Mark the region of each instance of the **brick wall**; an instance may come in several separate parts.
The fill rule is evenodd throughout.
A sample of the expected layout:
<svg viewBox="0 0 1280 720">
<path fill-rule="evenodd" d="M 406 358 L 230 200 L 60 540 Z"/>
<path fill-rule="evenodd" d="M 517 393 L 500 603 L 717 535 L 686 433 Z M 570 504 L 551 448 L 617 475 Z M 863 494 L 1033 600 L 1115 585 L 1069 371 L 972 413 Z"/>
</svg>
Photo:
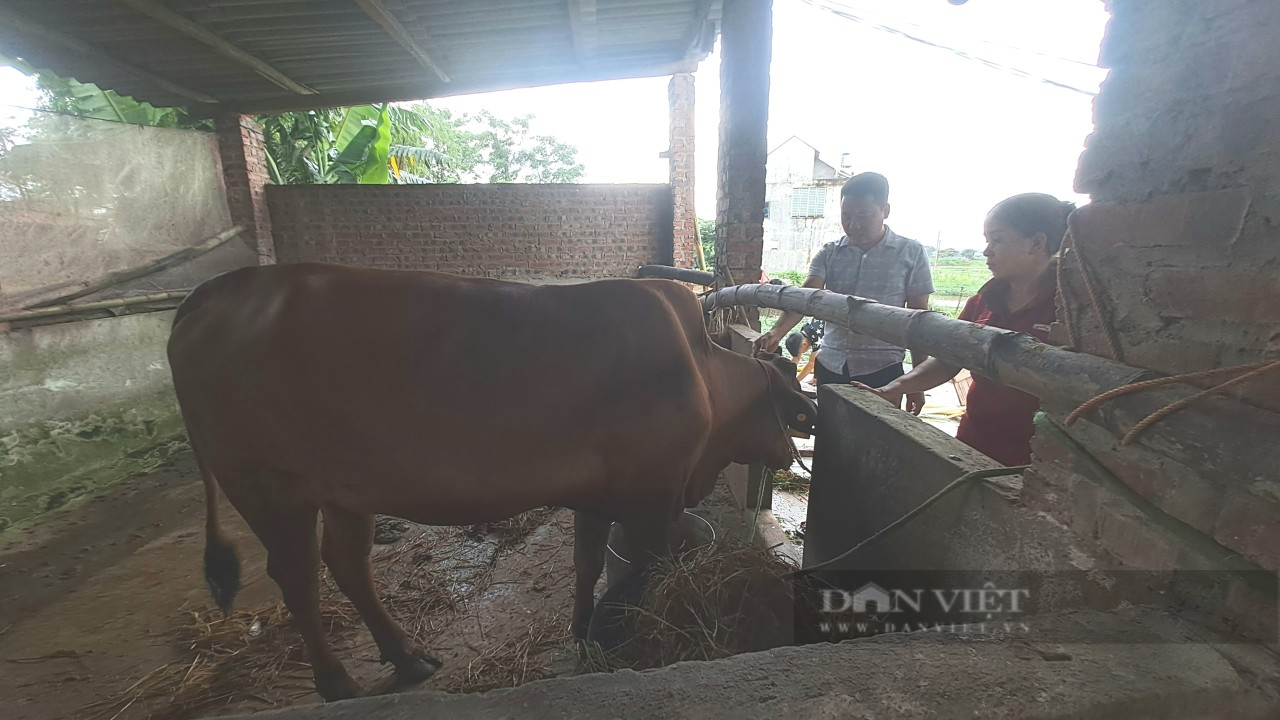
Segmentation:
<svg viewBox="0 0 1280 720">
<path fill-rule="evenodd" d="M 697 268 L 696 246 L 699 242 L 695 201 L 695 81 L 691 73 L 674 74 L 669 84 L 670 137 L 668 151 L 670 155 L 669 179 L 674 207 L 673 234 L 673 264 L 678 268 Z"/>
<path fill-rule="evenodd" d="M 227 202 L 232 222 L 245 226 L 245 236 L 257 247 L 260 265 L 274 262 L 271 222 L 266 199 L 266 188 L 270 181 L 266 152 L 261 128 L 249 115 L 225 114 L 215 119 L 220 160 L 226 189 Z"/>
<path fill-rule="evenodd" d="M 721 107 L 717 193 L 717 265 L 728 269 L 735 284 L 759 282 L 762 264 L 767 130 L 772 28 L 772 0 L 725 0 L 723 10 L 721 64 Z M 748 308 L 748 316 L 758 325 L 757 311 Z"/>
<path fill-rule="evenodd" d="M 1077 187 L 1096 201 L 1078 213 L 1074 238 L 1100 289 L 1103 308 L 1120 342 L 1121 356 L 1126 362 L 1172 374 L 1256 362 L 1268 353 L 1280 358 L 1280 41 L 1280 4 L 1270 0 L 1181 0 L 1165 3 L 1113 0 L 1101 61 L 1112 70 L 1095 105 L 1097 128 L 1088 141 L 1077 175 Z M 1067 263 L 1065 307 L 1080 319 L 1081 349 L 1097 354 L 1113 356 L 1074 263 Z M 1280 383 L 1273 380 L 1248 387 L 1244 395 L 1280 411 Z"/>
<path fill-rule="evenodd" d="M 515 184 L 475 185 L 437 185 L 362 186 L 356 185 L 271 186 L 267 193 L 278 262 L 322 261 L 370 267 L 424 269 L 461 274 L 514 279 L 632 277 L 640 264 L 671 262 L 672 208 L 670 187 L 663 185 L 549 185 Z"/>
<path fill-rule="evenodd" d="M 1171 375 L 1280 357 L 1280 45 L 1274 38 L 1280 23 L 1280 4 L 1270 0 L 1175 0 L 1165 3 L 1113 0 L 1101 60 L 1111 71 L 1094 106 L 1096 126 L 1080 162 L 1075 184 L 1095 200 L 1072 216 L 1074 252 L 1066 252 L 1054 340 L 1080 350 Z M 1024 501 L 1057 517 L 1119 564 L 1152 569 L 1225 567 L 1229 562 L 1280 571 L 1280 463 L 1263 461 L 1241 468 L 1236 456 L 1186 450 L 1192 443 L 1209 448 L 1254 435 L 1275 424 L 1280 405 L 1280 376 L 1273 375 L 1246 386 L 1234 396 L 1181 410 L 1205 418 L 1196 442 L 1160 434 L 1158 425 L 1133 445 L 1121 446 L 1116 423 L 1097 413 L 1064 430 L 1060 414 L 1041 419 L 1033 448 L 1035 460 L 1023 493 Z M 1120 352 L 1114 353 L 1080 270 L 1081 259 L 1093 278 L 1102 315 L 1113 330 Z"/>
</svg>

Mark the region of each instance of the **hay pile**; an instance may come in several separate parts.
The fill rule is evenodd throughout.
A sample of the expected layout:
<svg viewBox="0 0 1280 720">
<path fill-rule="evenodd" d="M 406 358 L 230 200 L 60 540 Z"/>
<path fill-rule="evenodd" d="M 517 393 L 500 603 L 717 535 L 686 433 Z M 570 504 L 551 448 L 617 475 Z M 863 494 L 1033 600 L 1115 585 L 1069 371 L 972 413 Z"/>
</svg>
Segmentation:
<svg viewBox="0 0 1280 720">
<path fill-rule="evenodd" d="M 570 626 L 566 616 L 558 615 L 537 620 L 524 632 L 513 635 L 500 644 L 483 652 L 469 663 L 465 674 L 437 688 L 442 691 L 456 693 L 471 693 L 518 686 L 525 683 L 550 677 L 554 674 L 544 658 L 544 652 L 564 645 L 570 640 Z"/>
<path fill-rule="evenodd" d="M 796 474 L 787 469 L 781 469 L 774 472 L 773 481 L 774 490 L 789 492 L 799 496 L 808 496 L 811 480 L 808 476 Z"/>
<path fill-rule="evenodd" d="M 312 676 L 301 639 L 291 626 L 288 611 L 282 602 L 236 612 L 223 620 L 219 611 L 192 612 L 174 634 L 185 651 L 183 659 L 157 667 L 123 690 L 80 709 L 78 716 L 90 720 L 114 720 L 132 709 L 146 717 L 165 720 L 189 717 L 197 711 L 245 697 L 255 698 L 268 705 L 277 705 L 281 697 L 298 697 L 312 692 Z M 322 615 L 330 632 L 351 626 L 358 618 L 349 605 L 326 601 L 321 604 Z"/>
<path fill-rule="evenodd" d="M 277 602 L 235 611 L 225 620 L 218 611 L 190 612 L 172 634 L 180 657 L 157 667 L 118 692 L 79 709 L 75 717 L 85 720 L 114 720 L 127 717 L 144 717 L 150 720 L 182 720 L 235 702 L 254 701 L 265 708 L 285 706 L 314 692 L 314 684 L 304 645 L 284 604 Z M 416 642 L 429 646 L 431 639 L 489 587 L 499 555 L 517 546 L 532 532 L 548 521 L 553 510 L 536 510 L 484 528 L 494 541 L 493 553 L 486 562 L 475 563 L 476 537 L 461 528 L 438 528 L 406 536 L 401 543 L 373 555 L 374 574 L 384 606 Z M 485 651 L 468 666 L 466 676 L 450 685 L 453 691 L 468 692 L 508 686 L 548 675 L 537 654 L 566 641 L 568 623 L 558 619 L 532 626 L 526 636 L 516 637 Z M 363 623 L 326 568 L 321 573 L 321 610 L 329 640 L 336 650 L 350 647 Z"/>
<path fill-rule="evenodd" d="M 768 551 L 742 541 L 725 538 L 658 563 L 637 607 L 622 611 L 627 639 L 619 647 L 593 657 L 586 663 L 588 669 L 655 668 L 686 660 L 714 660 L 737 654 L 812 642 L 820 619 L 821 594 L 810 584 L 785 577 L 795 568 Z"/>
</svg>

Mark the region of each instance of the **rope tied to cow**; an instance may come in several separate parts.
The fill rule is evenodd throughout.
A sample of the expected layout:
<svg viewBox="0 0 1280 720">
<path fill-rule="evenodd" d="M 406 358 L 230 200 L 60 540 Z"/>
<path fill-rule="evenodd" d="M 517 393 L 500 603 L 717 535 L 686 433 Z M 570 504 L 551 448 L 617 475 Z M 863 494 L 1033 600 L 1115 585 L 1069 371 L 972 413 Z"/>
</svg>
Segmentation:
<svg viewBox="0 0 1280 720">
<path fill-rule="evenodd" d="M 1235 377 L 1218 383 L 1196 394 L 1168 404 L 1156 411 L 1149 414 L 1126 433 L 1121 442 L 1122 446 L 1132 445 L 1142 432 L 1169 416 L 1206 398 L 1280 370 L 1280 359 L 1243 365 L 1182 374 L 1124 385 L 1091 398 L 1066 417 L 1065 424 L 1070 427 L 1085 413 L 1115 398 L 1153 388 L 1174 384 L 1216 380 L 1234 375 Z"/>
</svg>

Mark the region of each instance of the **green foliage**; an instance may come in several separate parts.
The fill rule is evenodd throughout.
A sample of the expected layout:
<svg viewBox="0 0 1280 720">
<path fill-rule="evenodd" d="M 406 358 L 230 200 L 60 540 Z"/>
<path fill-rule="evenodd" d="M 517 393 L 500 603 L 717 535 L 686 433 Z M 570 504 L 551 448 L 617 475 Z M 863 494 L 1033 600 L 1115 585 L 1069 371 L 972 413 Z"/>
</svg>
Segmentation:
<svg viewBox="0 0 1280 720">
<path fill-rule="evenodd" d="M 784 270 L 780 271 L 769 272 L 770 277 L 780 279 L 789 284 L 795 286 L 802 286 L 806 279 L 806 275 L 801 272 L 793 270 Z"/>
<path fill-rule="evenodd" d="M 95 85 L 39 71 L 24 61 L 0 56 L 0 64 L 8 65 L 29 76 L 35 77 L 41 96 L 35 109 L 50 112 L 130 124 L 169 128 L 213 130 L 213 121 L 194 119 L 184 108 L 159 108 L 109 90 L 103 90 Z"/>
<path fill-rule="evenodd" d="M 261 117 L 268 154 L 272 159 L 274 180 L 279 183 L 325 183 L 342 182 L 419 184 L 469 182 L 576 182 L 586 170 L 576 160 L 577 149 L 551 137 L 530 135 L 530 115 L 507 122 L 485 111 L 473 119 L 465 115 L 455 118 L 449 111 L 418 103 L 410 106 L 366 106 Z"/>
<path fill-rule="evenodd" d="M 716 250 L 715 249 L 715 221 L 706 219 L 697 219 L 697 226 L 700 244 L 701 244 L 706 265 L 705 270 L 709 270 L 715 267 Z"/>
<path fill-rule="evenodd" d="M 514 182 L 567 183 L 579 181 L 586 169 L 577 160 L 578 149 L 553 137 L 531 134 L 532 114 L 504 121 L 485 110 L 474 117 L 454 117 L 449 111 L 421 102 L 410 105 L 366 105 L 257 116 L 263 129 L 271 180 L 277 184 Z M 35 78 L 43 94 L 39 110 L 147 126 L 212 130 L 212 121 L 194 119 L 182 108 L 159 108 L 74 80 L 37 72 L 23 62 L 0 59 Z"/>
</svg>

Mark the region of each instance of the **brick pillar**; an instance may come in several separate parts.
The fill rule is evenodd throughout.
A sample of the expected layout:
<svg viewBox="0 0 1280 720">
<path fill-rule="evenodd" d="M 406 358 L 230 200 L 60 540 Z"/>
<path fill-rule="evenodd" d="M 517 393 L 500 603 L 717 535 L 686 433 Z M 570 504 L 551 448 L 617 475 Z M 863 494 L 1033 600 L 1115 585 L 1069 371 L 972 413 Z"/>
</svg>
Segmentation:
<svg viewBox="0 0 1280 720">
<path fill-rule="evenodd" d="M 694 126 L 695 79 L 691 73 L 681 73 L 673 76 L 669 84 L 670 137 L 669 142 L 669 182 L 671 186 L 674 209 L 673 216 L 673 265 L 682 268 L 697 268 L 696 246 L 699 241 L 695 203 L 695 145 Z"/>
<path fill-rule="evenodd" d="M 248 115 L 224 114 L 217 117 L 215 122 L 221 163 L 228 205 L 232 221 L 245 227 L 244 237 L 256 247 L 260 264 L 274 264 L 275 256 L 270 217 L 265 196 L 265 188 L 269 181 L 268 165 L 261 127 Z"/>
<path fill-rule="evenodd" d="M 735 284 L 756 283 L 760 279 L 763 253 L 766 147 L 771 51 L 772 0 L 724 0 L 721 35 L 721 98 L 717 200 L 716 265 L 728 270 Z M 758 312 L 747 308 L 749 320 L 759 330 Z"/>
</svg>

